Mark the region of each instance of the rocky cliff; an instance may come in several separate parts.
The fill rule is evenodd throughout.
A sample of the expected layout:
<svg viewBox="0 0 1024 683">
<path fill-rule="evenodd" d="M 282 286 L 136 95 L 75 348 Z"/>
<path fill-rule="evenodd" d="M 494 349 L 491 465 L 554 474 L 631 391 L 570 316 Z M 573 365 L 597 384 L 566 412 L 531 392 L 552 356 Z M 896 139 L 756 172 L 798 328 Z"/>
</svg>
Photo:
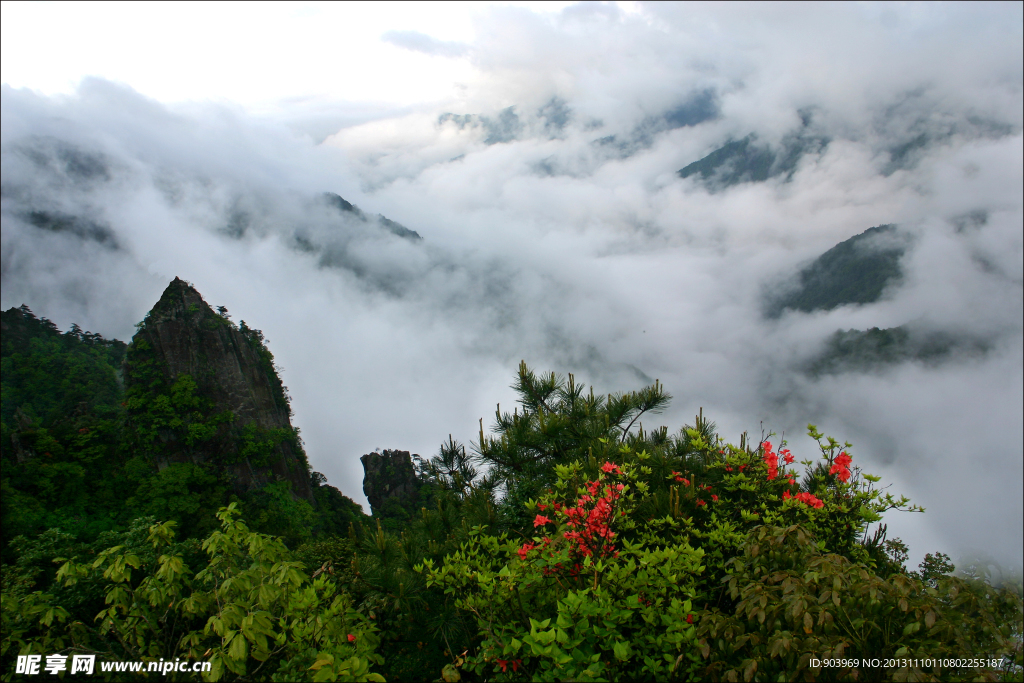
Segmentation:
<svg viewBox="0 0 1024 683">
<path fill-rule="evenodd" d="M 210 465 L 227 472 L 234 488 L 239 492 L 252 491 L 276 481 L 289 481 L 293 494 L 313 503 L 309 467 L 296 430 L 292 427 L 287 395 L 259 331 L 231 322 L 223 308 L 216 313 L 190 284 L 175 277 L 141 325 L 125 355 L 124 372 L 129 424 L 135 438 L 135 448 L 151 457 L 161 469 L 176 461 Z"/>
<path fill-rule="evenodd" d="M 375 452 L 363 455 L 360 459 L 364 469 L 363 490 L 371 506 L 372 513 L 376 515 L 393 516 L 403 510 L 415 509 L 418 503 L 421 483 L 416 474 L 412 458 L 408 451 L 399 451 L 385 450 L 381 453 Z"/>
</svg>

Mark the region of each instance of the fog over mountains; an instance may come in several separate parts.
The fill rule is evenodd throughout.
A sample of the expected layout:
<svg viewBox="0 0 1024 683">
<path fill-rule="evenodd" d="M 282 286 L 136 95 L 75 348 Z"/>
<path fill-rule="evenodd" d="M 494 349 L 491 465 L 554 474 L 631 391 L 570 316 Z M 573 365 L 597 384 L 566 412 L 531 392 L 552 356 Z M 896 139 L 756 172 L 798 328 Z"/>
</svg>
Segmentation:
<svg viewBox="0 0 1024 683">
<path fill-rule="evenodd" d="M 283 372 L 312 465 L 349 496 L 362 501 L 359 455 L 380 447 L 432 454 L 449 434 L 468 443 L 513 394 L 508 387 L 521 358 L 536 369 L 571 373 L 601 391 L 629 390 L 658 379 L 675 398 L 670 410 L 650 424 L 676 430 L 702 407 L 724 434 L 783 430 L 797 459 L 813 456 L 805 424 L 854 443 L 853 460 L 929 510 L 926 516 L 891 515 L 888 526 L 911 544 L 913 564 L 927 551 L 981 552 L 1019 568 L 1024 552 L 1024 427 L 1022 188 L 1022 43 L 1019 5 L 912 7 L 818 5 L 812 12 L 776 5 L 748 8 L 654 5 L 629 14 L 614 6 L 576 5 L 550 15 L 503 7 L 480 14 L 473 43 L 451 43 L 412 31 L 392 31 L 381 39 L 432 60 L 468 60 L 478 77 L 431 102 L 376 113 L 374 119 L 325 134 L 299 105 L 270 117 L 224 103 L 163 104 L 101 77 L 84 80 L 73 95 L 52 96 L 2 86 L 2 308 L 27 304 L 36 314 L 124 340 L 175 275 L 192 282 L 207 301 L 263 330 Z"/>
</svg>

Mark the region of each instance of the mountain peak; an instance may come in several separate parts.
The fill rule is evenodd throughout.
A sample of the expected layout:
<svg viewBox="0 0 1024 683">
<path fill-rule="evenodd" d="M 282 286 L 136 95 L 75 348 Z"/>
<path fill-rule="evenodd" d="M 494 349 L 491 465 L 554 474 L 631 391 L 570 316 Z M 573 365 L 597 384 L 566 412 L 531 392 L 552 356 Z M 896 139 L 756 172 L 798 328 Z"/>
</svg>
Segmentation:
<svg viewBox="0 0 1024 683">
<path fill-rule="evenodd" d="M 289 481 L 294 495 L 312 501 L 308 463 L 296 431 L 291 425 L 288 397 L 261 332 L 244 325 L 237 326 L 225 316 L 214 311 L 190 283 L 177 277 L 171 281 L 133 339 L 125 360 L 125 378 L 129 412 L 146 450 L 153 453 L 160 469 L 174 462 L 202 463 L 229 470 L 237 490 L 255 490 L 275 481 Z"/>
</svg>

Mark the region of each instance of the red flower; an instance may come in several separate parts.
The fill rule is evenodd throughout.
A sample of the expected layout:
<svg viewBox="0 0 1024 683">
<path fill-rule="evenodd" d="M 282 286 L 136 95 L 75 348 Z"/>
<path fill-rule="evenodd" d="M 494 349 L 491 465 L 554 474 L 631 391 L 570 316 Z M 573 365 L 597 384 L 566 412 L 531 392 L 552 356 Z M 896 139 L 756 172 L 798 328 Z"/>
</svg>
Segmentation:
<svg viewBox="0 0 1024 683">
<path fill-rule="evenodd" d="M 352 634 L 348 634 L 348 636 L 347 637 L 349 642 L 355 642 L 356 640 L 356 636 Z"/>
<path fill-rule="evenodd" d="M 836 457 L 834 463 L 830 469 L 830 474 L 837 474 L 838 478 L 844 483 L 848 481 L 851 475 L 851 472 L 848 467 L 852 460 L 851 456 L 842 451 L 839 456 Z"/>
<path fill-rule="evenodd" d="M 688 624 L 692 624 L 693 622 L 693 614 L 688 614 L 686 620 Z"/>
<path fill-rule="evenodd" d="M 712 494 L 711 498 L 713 502 L 717 502 L 719 498 L 718 497 L 717 495 L 713 494 Z"/>
<path fill-rule="evenodd" d="M 767 479 L 772 480 L 776 478 L 778 474 L 778 455 L 772 451 L 772 444 L 769 442 L 765 442 L 763 459 L 768 469 Z"/>
<path fill-rule="evenodd" d="M 498 658 L 497 663 L 501 668 L 502 672 L 505 672 L 508 662 L 507 660 L 503 660 L 499 659 Z"/>
<path fill-rule="evenodd" d="M 851 471 L 847 468 L 834 464 L 830 469 L 830 474 L 836 474 L 840 481 L 844 482 L 844 483 L 848 481 L 851 475 Z"/>
<path fill-rule="evenodd" d="M 612 473 L 621 474 L 621 469 L 615 464 L 608 461 L 600 468 L 606 473 Z"/>
<path fill-rule="evenodd" d="M 538 509 L 542 510 L 540 511 L 544 511 L 547 509 L 547 505 L 543 504 L 538 504 Z"/>
<path fill-rule="evenodd" d="M 725 469 L 728 472 L 732 472 L 733 470 L 734 469 L 730 466 L 726 466 Z"/>
<path fill-rule="evenodd" d="M 697 506 L 704 506 L 707 504 L 702 500 L 698 499 L 696 502 Z"/>
<path fill-rule="evenodd" d="M 532 543 L 525 543 L 518 551 L 518 553 L 521 559 L 521 560 L 525 560 L 530 550 L 531 550 L 536 546 Z"/>
<path fill-rule="evenodd" d="M 521 663 L 521 659 L 517 659 L 512 662 L 513 670 L 514 672 L 517 671 Z"/>
<path fill-rule="evenodd" d="M 795 484 L 795 480 L 793 477 L 789 477 L 788 480 L 789 484 Z"/>
<path fill-rule="evenodd" d="M 534 522 L 535 528 L 546 524 L 551 523 L 552 520 L 542 515 L 536 515 Z"/>
<path fill-rule="evenodd" d="M 795 459 L 792 455 L 789 449 L 783 449 L 779 452 L 783 457 L 783 461 L 786 466 L 793 463 Z"/>
<path fill-rule="evenodd" d="M 814 508 L 819 509 L 823 507 L 823 502 L 808 492 L 801 492 L 793 496 L 786 490 L 783 495 L 783 500 L 795 499 Z"/>
</svg>

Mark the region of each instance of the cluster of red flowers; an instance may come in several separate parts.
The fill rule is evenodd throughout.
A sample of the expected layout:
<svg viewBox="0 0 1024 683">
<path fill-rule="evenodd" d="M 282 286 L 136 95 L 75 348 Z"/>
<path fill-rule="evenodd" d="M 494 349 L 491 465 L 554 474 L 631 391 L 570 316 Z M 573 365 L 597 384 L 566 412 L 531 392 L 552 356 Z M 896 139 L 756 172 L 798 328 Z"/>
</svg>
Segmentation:
<svg viewBox="0 0 1024 683">
<path fill-rule="evenodd" d="M 768 469 L 767 480 L 774 480 L 778 475 L 778 455 L 772 451 L 772 444 L 765 441 L 763 459 Z"/>
<path fill-rule="evenodd" d="M 738 472 L 743 472 L 743 471 L 747 465 L 746 464 L 742 464 L 738 465 Z M 725 469 L 728 473 L 733 471 L 733 467 L 729 466 L 726 466 Z"/>
<path fill-rule="evenodd" d="M 848 481 L 851 475 L 849 465 L 853 459 L 846 452 L 841 452 L 839 456 L 836 457 L 833 464 L 830 469 L 830 474 L 837 474 L 838 478 L 844 483 Z"/>
<path fill-rule="evenodd" d="M 778 475 L 779 459 L 779 455 L 782 455 L 784 465 L 788 465 L 794 463 L 794 458 L 789 449 L 782 448 L 777 455 L 772 449 L 772 444 L 769 442 L 765 442 L 763 459 L 768 469 L 768 473 L 767 480 L 774 480 Z"/>
<path fill-rule="evenodd" d="M 506 672 L 507 666 L 511 663 L 513 670 L 513 672 L 517 671 L 522 662 L 522 659 L 512 660 L 511 661 L 507 660 L 497 659 L 496 662 L 501 668 L 501 672 Z"/>
<path fill-rule="evenodd" d="M 622 474 L 621 469 L 615 464 L 607 461 L 601 468 L 603 472 L 610 474 L 614 473 L 617 474 Z"/>
<path fill-rule="evenodd" d="M 564 538 L 569 541 L 574 552 L 585 557 L 597 554 L 604 555 L 616 555 L 612 541 L 615 536 L 609 525 L 614 517 L 614 506 L 624 488 L 623 484 L 605 484 L 602 488 L 602 481 L 587 482 L 585 493 L 579 497 L 574 506 L 564 506 L 556 502 L 549 507 L 565 518 L 565 524 L 570 530 L 563 533 Z M 600 469 L 607 474 L 622 474 L 620 466 L 607 461 Z M 535 529 L 554 522 L 554 520 L 542 514 L 537 514 L 534 521 Z M 531 550 L 537 547 L 535 543 L 526 543 L 518 551 L 520 558 L 525 560 Z M 548 509 L 549 505 L 539 504 L 539 509 L 543 512 Z M 550 539 L 545 538 L 545 547 L 550 543 Z"/>
<path fill-rule="evenodd" d="M 789 491 L 785 491 L 783 495 L 783 500 L 795 499 L 815 508 L 823 508 L 823 501 L 817 498 L 813 495 L 807 492 L 802 492 L 798 493 L 794 496 L 789 493 Z"/>
</svg>

